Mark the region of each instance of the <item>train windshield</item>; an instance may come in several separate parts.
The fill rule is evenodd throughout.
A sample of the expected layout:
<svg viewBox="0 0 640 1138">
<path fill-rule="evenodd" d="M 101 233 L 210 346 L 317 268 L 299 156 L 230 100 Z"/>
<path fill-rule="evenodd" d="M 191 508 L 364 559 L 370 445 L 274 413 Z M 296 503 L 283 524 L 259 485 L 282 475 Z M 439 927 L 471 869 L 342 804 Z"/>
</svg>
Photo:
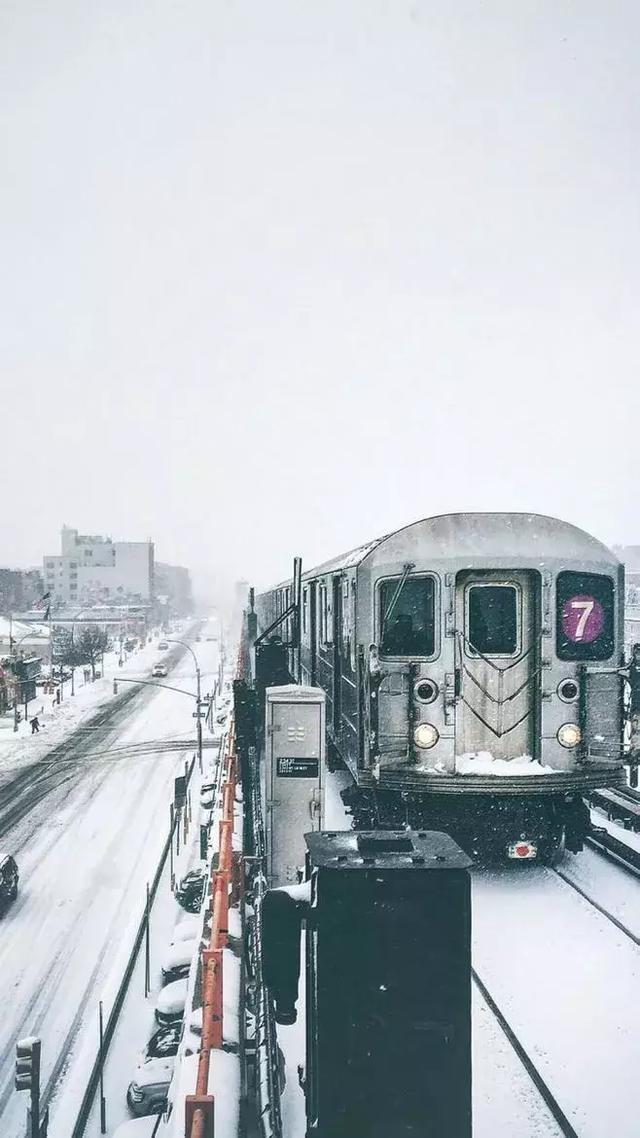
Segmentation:
<svg viewBox="0 0 640 1138">
<path fill-rule="evenodd" d="M 614 592 L 612 579 L 603 575 L 566 571 L 559 574 L 556 583 L 556 646 L 559 659 L 571 661 L 602 660 L 609 658 L 614 650 Z"/>
<path fill-rule="evenodd" d="M 470 651 L 487 656 L 514 656 L 518 650 L 518 628 L 519 594 L 515 585 L 473 584 L 468 587 L 468 623 L 467 634 Z"/>
<path fill-rule="evenodd" d="M 380 626 L 382 633 L 380 649 L 383 656 L 433 656 L 436 642 L 435 627 L 435 580 L 431 577 L 412 577 L 404 581 L 399 593 L 396 597 L 401 578 L 397 577 L 382 581 L 379 588 Z"/>
</svg>

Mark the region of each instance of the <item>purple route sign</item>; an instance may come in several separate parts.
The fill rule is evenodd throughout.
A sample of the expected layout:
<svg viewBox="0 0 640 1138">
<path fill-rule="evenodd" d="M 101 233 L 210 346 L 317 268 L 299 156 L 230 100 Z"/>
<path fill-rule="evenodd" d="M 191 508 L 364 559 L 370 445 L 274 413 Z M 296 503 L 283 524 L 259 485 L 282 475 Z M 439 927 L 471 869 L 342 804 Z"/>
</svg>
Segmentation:
<svg viewBox="0 0 640 1138">
<path fill-rule="evenodd" d="M 605 616 L 602 604 L 592 596 L 584 594 L 571 597 L 564 603 L 562 611 L 562 621 L 563 631 L 568 640 L 574 643 L 591 643 L 599 637 L 604 627 L 605 621 Z"/>
</svg>

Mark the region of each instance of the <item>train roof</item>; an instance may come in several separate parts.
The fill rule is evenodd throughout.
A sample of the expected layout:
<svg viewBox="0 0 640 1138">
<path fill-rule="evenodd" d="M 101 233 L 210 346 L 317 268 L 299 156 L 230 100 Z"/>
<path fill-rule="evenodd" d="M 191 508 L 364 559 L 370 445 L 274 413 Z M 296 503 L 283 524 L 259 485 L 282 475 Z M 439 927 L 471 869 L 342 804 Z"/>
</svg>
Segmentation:
<svg viewBox="0 0 640 1138">
<path fill-rule="evenodd" d="M 534 553 L 540 561 L 563 559 L 605 562 L 612 566 L 619 566 L 619 560 L 609 548 L 586 532 L 562 520 L 540 514 L 503 512 L 477 512 L 448 514 L 425 518 L 375 539 L 306 571 L 302 579 L 311 579 L 358 566 L 370 558 L 372 564 L 380 559 L 409 558 L 414 545 L 422 560 L 432 551 L 434 559 L 478 557 L 524 558 Z"/>
</svg>

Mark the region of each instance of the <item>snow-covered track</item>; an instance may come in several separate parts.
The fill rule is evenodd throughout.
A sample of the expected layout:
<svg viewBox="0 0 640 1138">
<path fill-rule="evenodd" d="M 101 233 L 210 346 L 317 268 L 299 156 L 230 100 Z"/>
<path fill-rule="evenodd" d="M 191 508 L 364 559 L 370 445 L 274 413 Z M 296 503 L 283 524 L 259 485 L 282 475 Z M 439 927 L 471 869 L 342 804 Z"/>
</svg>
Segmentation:
<svg viewBox="0 0 640 1138">
<path fill-rule="evenodd" d="M 472 976 L 475 984 L 492 1013 L 528 1075 L 535 1086 L 565 1138 L 580 1138 L 567 1117 L 559 1103 L 525 1047 L 511 1026 L 495 1000 L 475 969 L 472 969 Z"/>
<path fill-rule="evenodd" d="M 604 828 L 592 827 L 590 834 L 585 840 L 585 844 L 590 848 L 607 857 L 636 877 L 640 878 L 640 853 L 630 845 L 617 838 Z"/>
<path fill-rule="evenodd" d="M 636 1010 L 640 987 L 640 951 L 626 929 L 640 936 L 636 880 L 589 851 L 573 860 L 567 857 L 563 870 L 577 882 L 581 890 L 573 889 L 550 868 L 528 866 L 476 871 L 472 875 L 473 909 L 473 968 L 579 1138 L 599 1138 L 612 1133 L 618 1138 L 637 1138 L 637 1103 L 633 1081 L 620 1079 L 620 1070 L 635 1070 L 640 1060 Z M 597 908 L 582 893 L 599 901 Z M 609 916 L 626 926 L 623 932 Z"/>
<path fill-rule="evenodd" d="M 589 892 L 582 887 L 559 867 L 554 867 L 553 872 L 565 882 L 569 887 L 573 889 L 603 916 L 625 935 L 631 939 L 635 945 L 640 945 L 640 937 L 634 932 L 622 921 L 606 908 L 606 906 L 597 901 Z"/>
</svg>

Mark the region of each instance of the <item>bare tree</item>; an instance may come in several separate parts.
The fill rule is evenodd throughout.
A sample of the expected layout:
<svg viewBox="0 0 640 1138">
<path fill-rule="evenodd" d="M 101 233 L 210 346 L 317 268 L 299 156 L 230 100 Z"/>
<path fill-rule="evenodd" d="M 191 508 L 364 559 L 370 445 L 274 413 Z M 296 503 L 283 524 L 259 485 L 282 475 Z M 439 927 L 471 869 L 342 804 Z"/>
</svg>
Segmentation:
<svg viewBox="0 0 640 1138">
<path fill-rule="evenodd" d="M 79 663 L 85 663 L 90 665 L 92 670 L 92 679 L 95 679 L 96 669 L 96 664 L 103 652 L 108 651 L 111 645 L 107 632 L 96 627 L 88 627 L 84 626 L 80 635 L 75 640 L 75 647 L 77 651 L 77 658 Z"/>
</svg>

